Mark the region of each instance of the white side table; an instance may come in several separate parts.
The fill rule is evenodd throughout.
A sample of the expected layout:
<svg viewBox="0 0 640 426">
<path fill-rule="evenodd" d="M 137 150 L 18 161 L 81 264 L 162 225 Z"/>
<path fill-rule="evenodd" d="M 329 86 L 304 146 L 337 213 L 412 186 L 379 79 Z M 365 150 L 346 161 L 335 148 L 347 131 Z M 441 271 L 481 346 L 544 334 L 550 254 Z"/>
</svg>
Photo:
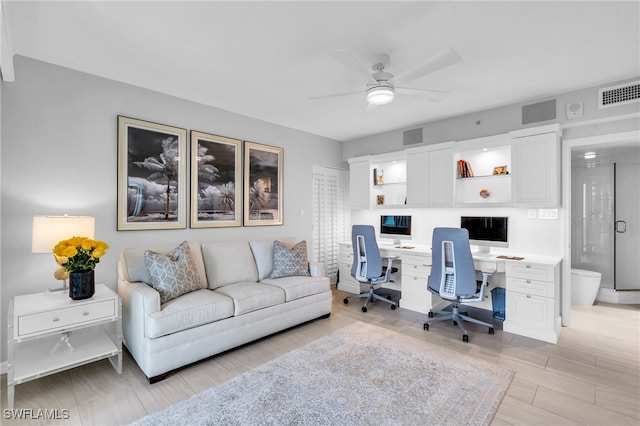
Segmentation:
<svg viewBox="0 0 640 426">
<path fill-rule="evenodd" d="M 13 409 L 15 385 L 96 361 L 108 358 L 118 374 L 122 374 L 122 342 L 121 301 L 118 295 L 103 284 L 96 284 L 94 297 L 83 300 L 71 300 L 66 292 L 47 292 L 17 296 L 10 301 L 8 315 L 8 357 L 7 386 L 8 408 Z"/>
</svg>

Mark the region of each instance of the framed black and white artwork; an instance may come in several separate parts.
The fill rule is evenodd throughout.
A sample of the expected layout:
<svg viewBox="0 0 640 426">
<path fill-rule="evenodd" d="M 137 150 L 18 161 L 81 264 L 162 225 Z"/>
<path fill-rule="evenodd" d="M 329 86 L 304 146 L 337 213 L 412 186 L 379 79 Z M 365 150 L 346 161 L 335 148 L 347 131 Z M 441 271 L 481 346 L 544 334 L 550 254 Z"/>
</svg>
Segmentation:
<svg viewBox="0 0 640 426">
<path fill-rule="evenodd" d="M 244 141 L 244 226 L 283 225 L 283 148 L 276 147 Z"/>
<path fill-rule="evenodd" d="M 149 230 L 186 228 L 186 130 L 179 128 L 118 115 L 118 140 L 117 227 L 118 231 L 131 230 Z"/>
</svg>

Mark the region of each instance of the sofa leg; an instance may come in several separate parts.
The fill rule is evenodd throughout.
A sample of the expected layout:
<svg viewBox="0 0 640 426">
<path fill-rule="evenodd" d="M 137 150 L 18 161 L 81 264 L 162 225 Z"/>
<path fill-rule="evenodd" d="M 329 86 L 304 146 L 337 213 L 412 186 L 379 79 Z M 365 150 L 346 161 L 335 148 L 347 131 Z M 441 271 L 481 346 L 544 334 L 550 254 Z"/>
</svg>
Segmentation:
<svg viewBox="0 0 640 426">
<path fill-rule="evenodd" d="M 148 378 L 150 377 L 147 377 L 147 379 L 149 384 L 153 384 L 163 380 L 171 373 L 164 373 L 159 375 Z"/>
</svg>

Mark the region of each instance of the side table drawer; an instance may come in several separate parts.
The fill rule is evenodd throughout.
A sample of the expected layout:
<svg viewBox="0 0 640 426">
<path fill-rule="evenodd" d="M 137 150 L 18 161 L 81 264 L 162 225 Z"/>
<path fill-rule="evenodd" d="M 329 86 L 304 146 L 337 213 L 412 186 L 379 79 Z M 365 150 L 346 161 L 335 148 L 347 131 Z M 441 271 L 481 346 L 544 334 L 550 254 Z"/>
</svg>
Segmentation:
<svg viewBox="0 0 640 426">
<path fill-rule="evenodd" d="M 22 315 L 17 318 L 17 336 L 23 336 L 72 326 L 78 324 L 83 324 L 91 321 L 113 317 L 116 315 L 116 306 L 114 298 L 93 303 L 89 303 L 55 310 Z"/>
</svg>

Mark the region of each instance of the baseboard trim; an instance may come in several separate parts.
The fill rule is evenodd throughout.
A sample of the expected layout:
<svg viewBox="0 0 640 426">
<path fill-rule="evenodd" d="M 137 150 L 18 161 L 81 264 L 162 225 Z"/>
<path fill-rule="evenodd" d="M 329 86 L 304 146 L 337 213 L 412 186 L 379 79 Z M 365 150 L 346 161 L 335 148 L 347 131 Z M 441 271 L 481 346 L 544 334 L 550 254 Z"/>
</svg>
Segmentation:
<svg viewBox="0 0 640 426">
<path fill-rule="evenodd" d="M 617 291 L 613 289 L 601 288 L 598 293 L 596 300 L 607 303 L 622 304 L 640 304 L 640 291 Z"/>
</svg>

